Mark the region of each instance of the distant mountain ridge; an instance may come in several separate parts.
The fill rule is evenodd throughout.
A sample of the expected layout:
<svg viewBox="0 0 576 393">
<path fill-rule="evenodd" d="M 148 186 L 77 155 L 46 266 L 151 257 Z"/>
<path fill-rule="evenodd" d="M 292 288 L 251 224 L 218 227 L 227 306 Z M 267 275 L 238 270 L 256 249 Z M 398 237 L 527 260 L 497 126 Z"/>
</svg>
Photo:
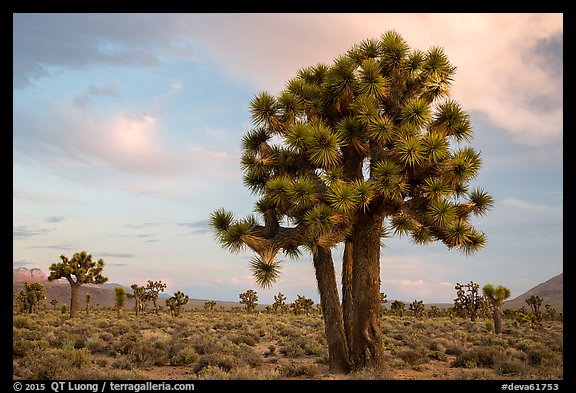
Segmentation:
<svg viewBox="0 0 576 393">
<path fill-rule="evenodd" d="M 543 309 L 545 304 L 548 304 L 553 307 L 559 312 L 563 312 L 563 272 L 546 281 L 537 285 L 520 295 L 504 303 L 504 308 L 519 308 L 524 307 L 529 308 L 525 300 L 532 296 L 538 296 L 543 299 L 542 308 Z"/>
<path fill-rule="evenodd" d="M 34 268 L 30 269 L 23 267 L 13 268 L 13 281 L 19 282 L 22 281 L 47 281 L 47 277 L 42 270 L 38 268 Z"/>
<path fill-rule="evenodd" d="M 20 267 L 13 269 L 13 304 L 17 295 L 24 287 L 24 282 L 39 282 L 43 284 L 46 292 L 46 303 L 49 304 L 51 300 L 56 299 L 59 306 L 64 305 L 69 305 L 71 289 L 67 279 L 60 279 L 50 282 L 47 275 L 40 268 L 29 268 Z M 101 307 L 114 307 L 116 302 L 114 288 L 120 286 L 124 287 L 127 293 L 132 293 L 131 286 L 114 283 L 105 283 L 100 285 L 90 284 L 85 284 L 80 287 L 79 294 L 79 300 L 81 307 L 85 302 L 86 294 L 90 292 L 91 298 L 91 305 Z M 191 298 L 185 308 L 203 308 L 204 304 L 208 300 Z M 233 307 L 240 306 L 239 302 L 216 301 L 216 308 L 223 306 L 228 309 Z M 172 294 L 164 293 L 159 293 L 159 305 L 164 305 L 165 299 L 169 298 Z M 130 308 L 134 307 L 134 299 L 126 298 L 126 308 Z"/>
</svg>

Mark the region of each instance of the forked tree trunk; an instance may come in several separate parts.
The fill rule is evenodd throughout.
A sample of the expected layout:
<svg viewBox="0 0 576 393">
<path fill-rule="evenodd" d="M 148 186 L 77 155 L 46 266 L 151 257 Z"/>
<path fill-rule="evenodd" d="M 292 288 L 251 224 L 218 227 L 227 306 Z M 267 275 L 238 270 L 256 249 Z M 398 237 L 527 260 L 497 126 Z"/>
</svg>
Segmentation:
<svg viewBox="0 0 576 393">
<path fill-rule="evenodd" d="M 332 256 L 330 249 L 326 249 L 319 247 L 313 254 L 313 259 L 320 296 L 322 310 L 324 317 L 325 333 L 328 345 L 329 365 L 330 371 L 336 373 L 347 373 L 349 370 L 348 352 L 344 328 L 342 309 L 340 305 Z"/>
<path fill-rule="evenodd" d="M 353 295 L 352 304 L 350 360 L 354 369 L 368 367 L 380 370 L 383 366 L 384 352 L 380 322 L 380 240 L 382 224 L 384 213 L 376 211 L 377 212 L 367 212 L 359 217 L 354 226 L 352 238 L 353 253 L 352 290 Z"/>
</svg>

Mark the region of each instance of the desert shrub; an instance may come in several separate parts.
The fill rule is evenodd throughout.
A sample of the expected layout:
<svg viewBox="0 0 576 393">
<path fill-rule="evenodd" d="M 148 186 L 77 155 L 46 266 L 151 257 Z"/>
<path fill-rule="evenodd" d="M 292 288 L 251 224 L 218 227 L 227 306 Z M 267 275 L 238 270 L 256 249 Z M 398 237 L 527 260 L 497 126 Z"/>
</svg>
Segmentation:
<svg viewBox="0 0 576 393">
<path fill-rule="evenodd" d="M 451 342 L 446 345 L 445 354 L 458 356 L 462 354 L 465 350 L 465 349 L 462 344 L 454 342 Z"/>
<path fill-rule="evenodd" d="M 120 338 L 113 346 L 112 350 L 120 354 L 128 354 L 132 348 L 136 346 L 138 342 L 142 340 L 143 337 L 141 333 L 132 332 L 122 335 Z"/>
<path fill-rule="evenodd" d="M 21 358 L 27 355 L 31 351 L 45 351 L 49 346 L 48 341 L 44 340 L 35 340 L 31 341 L 23 338 L 13 339 L 13 358 Z"/>
<path fill-rule="evenodd" d="M 476 338 L 473 343 L 476 345 L 481 346 L 498 346 L 504 348 L 508 347 L 508 341 L 504 338 L 499 335 L 495 335 L 489 334 L 491 335 L 483 335 Z"/>
<path fill-rule="evenodd" d="M 347 376 L 347 379 L 360 380 L 388 380 L 392 378 L 387 371 L 374 369 L 375 368 L 366 367 L 352 372 Z"/>
<path fill-rule="evenodd" d="M 417 330 L 429 331 L 431 327 L 431 325 L 427 322 L 421 321 L 417 321 L 419 322 L 414 323 L 413 328 Z"/>
<path fill-rule="evenodd" d="M 498 360 L 503 356 L 503 352 L 501 349 L 493 347 L 476 347 L 463 352 L 452 362 L 452 367 L 469 368 L 474 368 L 479 367 L 490 368 L 494 367 Z"/>
<path fill-rule="evenodd" d="M 229 353 L 238 358 L 248 365 L 252 367 L 256 367 L 262 363 L 262 358 L 261 354 L 256 352 L 254 348 L 245 344 L 241 343 L 242 344 L 235 345 L 230 349 Z"/>
<path fill-rule="evenodd" d="M 281 372 L 283 376 L 288 377 L 297 377 L 314 378 L 318 373 L 317 367 L 313 364 L 298 364 L 290 363 L 283 366 Z"/>
<path fill-rule="evenodd" d="M 96 332 L 95 327 L 87 321 L 82 320 L 77 322 L 75 321 L 68 324 L 63 325 L 61 329 L 72 335 L 86 337 L 91 335 Z"/>
<path fill-rule="evenodd" d="M 87 339 L 85 336 L 75 335 L 72 340 L 69 340 L 69 341 L 73 347 L 73 348 L 77 349 L 81 349 L 86 347 L 87 343 Z"/>
<path fill-rule="evenodd" d="M 325 344 L 317 340 L 313 339 L 310 339 L 305 342 L 303 348 L 306 355 L 315 356 L 322 356 L 326 354 L 327 350 Z"/>
<path fill-rule="evenodd" d="M 280 379 L 281 375 L 279 371 L 275 369 L 270 371 L 265 371 L 259 370 L 253 367 L 247 366 L 240 366 L 233 370 L 228 373 L 229 378 L 233 380 L 269 380 Z"/>
<path fill-rule="evenodd" d="M 242 332 L 244 333 L 236 334 L 232 335 L 231 340 L 234 344 L 238 344 L 243 343 L 250 346 L 255 346 L 260 340 L 260 336 L 255 334 L 251 332 Z"/>
<path fill-rule="evenodd" d="M 226 348 L 224 342 L 210 335 L 201 335 L 194 338 L 191 342 L 191 344 L 197 353 L 201 355 L 221 352 L 225 352 Z"/>
<path fill-rule="evenodd" d="M 433 350 L 428 353 L 428 357 L 432 359 L 443 361 L 447 361 L 447 357 L 445 353 L 441 351 L 437 350 Z"/>
<path fill-rule="evenodd" d="M 108 361 L 107 359 L 96 359 L 94 363 L 100 367 L 105 368 L 107 367 L 109 362 Z"/>
<path fill-rule="evenodd" d="M 21 338 L 28 340 L 38 340 L 43 339 L 46 334 L 43 330 L 37 327 L 35 328 L 25 328 L 25 327 L 16 330 L 16 334 Z"/>
<path fill-rule="evenodd" d="M 290 344 L 292 345 L 282 347 L 279 352 L 290 358 L 296 358 L 305 356 L 306 353 L 304 349 L 299 345 L 295 343 Z"/>
<path fill-rule="evenodd" d="M 71 370 L 84 368 L 91 364 L 91 359 L 90 352 L 86 349 L 76 349 L 67 344 L 64 348 L 56 350 L 48 350 L 44 348 L 44 345 L 40 345 L 33 348 L 26 357 L 19 362 L 18 375 L 25 379 L 43 380 L 64 379 L 70 379 L 69 374 Z"/>
<path fill-rule="evenodd" d="M 60 354 L 64 359 L 68 360 L 73 367 L 80 368 L 87 366 L 91 363 L 91 354 L 89 350 L 85 348 L 76 348 L 71 344 L 67 344 L 60 350 Z"/>
<path fill-rule="evenodd" d="M 74 380 L 138 380 L 143 378 L 139 370 L 128 370 L 97 368 L 84 368 L 80 369 L 71 369 L 66 375 L 65 379 Z"/>
<path fill-rule="evenodd" d="M 397 356 L 403 361 L 407 364 L 413 366 L 422 363 L 426 361 L 426 356 L 427 356 L 426 352 L 423 348 L 415 349 L 410 348 L 398 352 Z"/>
<path fill-rule="evenodd" d="M 110 343 L 114 341 L 114 336 L 112 333 L 108 332 L 103 332 L 99 334 L 99 339 L 103 341 L 103 342 Z"/>
<path fill-rule="evenodd" d="M 242 364 L 240 360 L 233 356 L 225 354 L 219 353 L 209 353 L 211 354 L 202 355 L 200 359 L 194 366 L 193 371 L 197 374 L 207 367 L 217 367 L 227 372 L 238 366 Z"/>
<path fill-rule="evenodd" d="M 227 370 L 225 370 L 218 366 L 214 366 L 208 365 L 197 373 L 190 376 L 189 378 L 193 380 L 195 379 L 202 380 L 230 380 L 230 375 Z"/>
<path fill-rule="evenodd" d="M 431 340 L 430 342 L 429 340 L 427 347 L 430 351 L 443 352 L 444 352 L 445 348 L 445 346 L 438 340 Z"/>
<path fill-rule="evenodd" d="M 124 357 L 118 357 L 120 358 L 116 358 L 112 365 L 113 369 L 126 370 L 131 370 L 135 368 L 134 364 L 128 359 Z"/>
<path fill-rule="evenodd" d="M 87 339 L 86 343 L 86 347 L 92 354 L 97 353 L 99 353 L 104 354 L 109 352 L 110 343 L 104 340 L 102 340 L 100 336 L 95 335 Z"/>
<path fill-rule="evenodd" d="M 137 367 L 146 367 L 155 365 L 159 366 L 167 364 L 169 362 L 168 355 L 168 350 L 165 340 L 155 337 L 154 338 L 137 342 L 132 345 L 128 351 L 128 357 Z"/>
<path fill-rule="evenodd" d="M 506 376 L 516 376 L 521 375 L 527 371 L 527 367 L 525 363 L 518 359 L 504 359 L 497 365 L 496 369 L 498 374 Z"/>
<path fill-rule="evenodd" d="M 13 317 L 13 327 L 21 329 L 25 329 L 32 330 L 35 328 L 35 325 L 31 318 L 27 315 L 17 315 Z"/>
<path fill-rule="evenodd" d="M 109 327 L 108 331 L 117 337 L 122 336 L 126 334 L 131 331 L 131 326 L 128 322 L 121 320 Z"/>
<path fill-rule="evenodd" d="M 198 360 L 199 356 L 197 352 L 191 347 L 187 347 L 182 349 L 169 359 L 170 365 L 181 366 L 188 365 L 192 364 Z"/>
<path fill-rule="evenodd" d="M 111 321 L 104 319 L 98 319 L 94 324 L 99 330 L 103 330 L 108 329 L 111 327 Z"/>
<path fill-rule="evenodd" d="M 562 364 L 562 349 L 551 346 L 539 341 L 534 341 L 524 338 L 519 340 L 515 345 L 515 348 L 525 353 L 526 357 L 526 363 L 531 366 L 536 367 L 543 367 L 541 366 L 552 367 L 558 364 Z"/>
<path fill-rule="evenodd" d="M 66 360 L 59 356 L 39 350 L 38 353 L 29 353 L 18 365 L 18 370 L 16 374 L 24 379 L 39 380 L 50 380 L 62 378 L 65 372 L 70 369 L 70 365 Z"/>
<path fill-rule="evenodd" d="M 458 380 L 491 380 L 498 379 L 493 370 L 481 369 L 463 369 L 453 375 L 451 379 Z"/>
</svg>

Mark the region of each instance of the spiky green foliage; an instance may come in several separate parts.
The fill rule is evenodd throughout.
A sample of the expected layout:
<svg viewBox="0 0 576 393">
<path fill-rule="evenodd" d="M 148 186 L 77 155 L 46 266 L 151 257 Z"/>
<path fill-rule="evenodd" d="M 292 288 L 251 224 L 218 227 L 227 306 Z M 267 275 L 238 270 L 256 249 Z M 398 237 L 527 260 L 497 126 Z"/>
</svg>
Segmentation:
<svg viewBox="0 0 576 393">
<path fill-rule="evenodd" d="M 330 63 L 301 68 L 276 96 L 263 92 L 255 96 L 250 105 L 254 129 L 248 131 L 242 141 L 241 165 L 244 184 L 258 199 L 255 210 L 260 218 L 236 219 L 222 208 L 209 217 L 217 239 L 224 248 L 236 252 L 248 247 L 258 255 L 249 263 L 259 286 L 267 287 L 280 278 L 280 266 L 275 257 L 279 252 L 298 257 L 301 246 L 310 251 L 314 257 L 342 242 L 355 243 L 350 275 L 372 274 L 379 277 L 376 263 L 365 269 L 359 264 L 369 264 L 379 252 L 381 238 L 393 234 L 406 237 L 418 245 L 438 241 L 466 255 L 476 252 L 486 245 L 486 236 L 472 225 L 472 216 L 485 214 L 493 205 L 492 197 L 479 188 L 469 189 L 481 166 L 480 153 L 466 144 L 472 140 L 473 134 L 469 116 L 457 102 L 449 96 L 455 70 L 442 48 L 435 46 L 426 50 L 412 49 L 397 31 L 387 31 L 378 38 L 362 41 Z M 369 233 L 381 235 L 369 242 L 370 246 L 362 248 L 359 239 Z M 317 279 L 330 276 L 330 259 L 325 270 L 316 270 Z M 353 361 L 359 367 L 366 358 L 375 359 L 383 356 L 374 354 Z M 349 353 L 366 354 L 369 348 L 352 349 Z M 370 293 L 377 293 L 376 288 L 362 288 Z M 374 319 L 365 323 L 377 326 L 379 322 Z M 325 296 L 336 292 L 325 288 Z M 381 341 L 375 332 L 373 342 Z M 354 308 L 346 308 L 346 312 L 355 313 Z M 355 315 L 356 322 L 366 316 Z M 354 282 L 366 282 L 366 277 Z M 372 318 L 375 313 L 364 313 Z"/>
<path fill-rule="evenodd" d="M 338 212 L 345 213 L 351 212 L 357 208 L 360 200 L 360 194 L 358 189 L 354 183 L 349 183 L 342 181 L 338 181 L 331 184 L 326 193 L 326 198 L 331 208 Z"/>
<path fill-rule="evenodd" d="M 327 126 L 320 122 L 313 124 L 309 136 L 307 149 L 310 161 L 319 168 L 328 169 L 337 165 L 341 162 L 341 153 L 340 148 L 344 143 L 340 135 L 332 130 Z"/>
<path fill-rule="evenodd" d="M 176 291 L 172 296 L 165 301 L 166 305 L 170 311 L 171 315 L 174 317 L 178 317 L 181 315 L 183 308 L 189 301 L 189 296 L 180 291 Z"/>
<path fill-rule="evenodd" d="M 243 136 L 241 166 L 244 172 L 244 183 L 254 194 L 262 196 L 256 210 L 264 217 L 264 226 L 258 226 L 255 220 L 235 220 L 232 214 L 221 209 L 212 213 L 210 220 L 220 244 L 234 253 L 243 250 L 246 244 L 259 253 L 270 252 L 270 241 L 256 242 L 256 238 L 270 239 L 288 233 L 277 231 L 282 219 L 288 219 L 308 230 L 300 232 L 300 245 L 337 233 L 330 238 L 334 245 L 348 233 L 340 227 L 346 219 L 351 226 L 358 214 L 367 214 L 372 206 L 387 204 L 395 234 L 410 235 L 418 245 L 438 240 L 469 255 L 486 245 L 485 234 L 474 230 L 468 216 L 485 214 L 493 205 L 492 197 L 478 187 L 469 192 L 468 187 L 481 167 L 480 154 L 471 147 L 457 145 L 471 141 L 473 135 L 469 116 L 455 100 L 449 97 L 449 89 L 455 70 L 441 47 L 433 47 L 425 51 L 411 48 L 397 31 L 388 31 L 378 39 L 368 39 L 354 46 L 344 55 L 336 57 L 332 65 L 319 64 L 301 69 L 276 97 L 265 91 L 255 96 L 250 106 L 255 127 Z M 284 242 L 274 249 L 298 249 L 292 240 Z M 283 145 L 271 144 L 277 134 Z M 368 172 L 360 166 L 369 163 Z"/>
<path fill-rule="evenodd" d="M 45 294 L 45 290 L 44 286 L 40 283 L 36 282 L 31 283 L 25 282 L 24 285 L 24 289 L 20 290 L 16 298 L 16 306 L 18 311 L 22 313 L 37 313 L 42 305 L 43 305 L 46 298 Z"/>
<path fill-rule="evenodd" d="M 469 317 L 471 321 L 475 321 L 477 318 L 485 313 L 487 307 L 486 298 L 479 294 L 479 284 L 470 281 L 468 284 L 462 284 L 458 283 L 454 286 L 457 292 L 457 297 L 454 301 L 454 309 L 457 315 L 464 317 Z"/>
<path fill-rule="evenodd" d="M 127 296 L 126 291 L 124 287 L 119 286 L 114 288 L 115 292 L 116 302 L 116 306 L 117 316 L 119 319 L 123 317 L 124 313 L 124 305 L 126 297 Z"/>
<path fill-rule="evenodd" d="M 131 295 L 135 300 L 135 313 L 137 317 L 144 309 L 144 304 L 146 300 L 146 289 L 144 286 L 140 286 L 136 284 L 132 284 L 130 288 L 132 289 L 132 293 Z"/>
<path fill-rule="evenodd" d="M 505 287 L 500 285 L 495 288 L 492 284 L 486 284 L 482 290 L 484 295 L 494 304 L 500 306 L 505 302 L 503 301 L 511 296 L 511 291 Z"/>
<path fill-rule="evenodd" d="M 266 289 L 271 287 L 280 277 L 280 272 L 281 262 L 275 259 L 271 261 L 265 260 L 259 256 L 254 256 L 250 261 L 250 267 L 252 271 L 255 282 L 261 287 Z"/>
<path fill-rule="evenodd" d="M 146 293 L 145 294 L 145 299 L 153 302 L 154 309 L 154 313 L 157 314 L 158 312 L 158 308 L 157 301 L 160 293 L 166 289 L 167 284 L 159 280 L 158 281 L 148 280 L 145 289 Z"/>
<path fill-rule="evenodd" d="M 318 200 L 318 196 L 316 190 L 316 185 L 314 181 L 311 177 L 305 176 L 300 176 L 300 177 L 293 179 L 287 191 L 287 196 L 290 202 L 299 207 L 305 208 L 314 205 Z"/>
<path fill-rule="evenodd" d="M 82 251 L 74 254 L 69 260 L 64 254 L 60 256 L 61 262 L 52 264 L 49 268 L 50 272 L 47 280 L 52 281 L 65 277 L 71 286 L 71 295 L 70 318 L 77 316 L 78 306 L 78 289 L 81 285 L 88 284 L 103 284 L 109 279 L 101 274 L 104 267 L 104 262 L 101 258 L 96 261 L 92 261 L 92 255 Z"/>
<path fill-rule="evenodd" d="M 312 312 L 313 310 L 314 301 L 313 300 L 301 295 L 297 295 L 297 297 L 294 301 L 290 306 L 295 314 L 297 315 L 302 314 L 308 314 Z"/>
<path fill-rule="evenodd" d="M 503 305 L 505 300 L 511 296 L 511 291 L 507 288 L 500 285 L 495 288 L 492 284 L 487 284 L 481 289 L 484 295 L 488 301 L 493 312 L 494 327 L 494 331 L 497 335 L 501 332 L 501 309 Z"/>
<path fill-rule="evenodd" d="M 49 268 L 50 272 L 48 280 L 51 281 L 62 278 L 66 278 L 70 282 L 85 284 L 103 284 L 108 280 L 101 273 L 105 264 L 101 258 L 96 262 L 92 260 L 92 256 L 84 251 L 74 254 L 72 258 L 70 259 L 63 255 L 60 256 L 61 262 L 52 264 Z"/>
<path fill-rule="evenodd" d="M 278 313 L 286 311 L 288 307 L 286 303 L 287 299 L 285 295 L 280 292 L 276 295 L 274 295 L 274 302 L 272 305 L 273 310 Z"/>
<path fill-rule="evenodd" d="M 240 294 L 239 293 L 240 303 L 243 304 L 247 312 L 251 313 L 255 310 L 258 304 L 258 297 L 257 292 L 251 289 L 250 289 L 245 292 Z"/>
</svg>

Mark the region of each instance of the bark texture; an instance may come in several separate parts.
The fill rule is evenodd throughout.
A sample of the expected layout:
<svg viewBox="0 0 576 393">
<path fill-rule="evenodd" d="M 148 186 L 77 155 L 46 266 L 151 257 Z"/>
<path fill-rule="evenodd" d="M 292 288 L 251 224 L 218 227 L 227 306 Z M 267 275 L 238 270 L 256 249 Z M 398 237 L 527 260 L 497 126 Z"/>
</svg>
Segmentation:
<svg viewBox="0 0 576 393">
<path fill-rule="evenodd" d="M 348 359 L 348 352 L 344 329 L 342 309 L 340 304 L 333 261 L 330 249 L 326 249 L 319 247 L 313 255 L 313 260 L 315 269 L 323 315 L 329 355 L 329 367 L 331 372 L 340 373 L 346 373 L 350 370 Z"/>
<path fill-rule="evenodd" d="M 381 369 L 384 364 L 384 350 L 380 325 L 380 239 L 382 223 L 384 216 L 383 212 L 365 212 L 355 223 L 352 237 L 353 253 L 352 292 L 354 296 L 352 300 L 351 333 L 351 361 L 353 369 L 358 369 L 366 367 Z"/>
</svg>

